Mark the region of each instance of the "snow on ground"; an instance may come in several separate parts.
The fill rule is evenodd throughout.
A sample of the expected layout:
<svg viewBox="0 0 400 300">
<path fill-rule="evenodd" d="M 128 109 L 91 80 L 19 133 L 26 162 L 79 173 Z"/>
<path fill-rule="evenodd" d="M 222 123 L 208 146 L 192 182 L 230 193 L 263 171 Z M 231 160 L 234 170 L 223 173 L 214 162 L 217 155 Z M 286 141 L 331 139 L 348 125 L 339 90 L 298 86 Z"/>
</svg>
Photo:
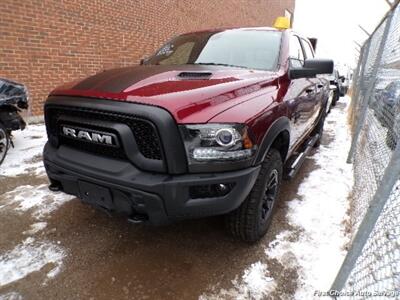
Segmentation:
<svg viewBox="0 0 400 300">
<path fill-rule="evenodd" d="M 15 148 L 10 148 L 4 161 L 0 166 L 0 176 L 15 176 L 28 173 L 32 173 L 38 175 L 44 174 L 44 170 L 42 160 L 39 158 L 42 153 L 44 145 L 47 139 L 47 137 L 44 125 L 29 125 L 24 131 L 13 131 L 14 140 L 13 138 Z"/>
<path fill-rule="evenodd" d="M 353 175 L 352 166 L 346 163 L 347 156 L 350 145 L 350 135 L 347 124 L 347 115 L 344 110 L 335 107 L 327 117 L 324 130 L 325 135 L 331 136 L 333 140 L 327 146 L 321 145 L 312 158 L 318 167 L 307 176 L 299 187 L 296 198 L 288 202 L 287 220 L 297 231 L 283 231 L 266 247 L 265 253 L 268 258 L 277 259 L 284 267 L 298 270 L 298 287 L 294 299 L 302 300 L 319 299 L 315 295 L 316 291 L 328 291 L 341 265 L 346 253 L 345 247 L 349 241 L 345 226 L 348 219 L 349 197 L 353 184 Z M 258 262 L 246 269 L 240 283 L 233 281 L 233 288 L 228 291 L 222 289 L 213 295 L 202 295 L 199 299 L 216 299 L 235 298 L 244 299 L 246 295 L 253 299 L 263 299 L 268 298 L 268 293 L 272 292 L 276 286 L 273 276 L 268 270 L 268 265 Z M 346 97 L 341 102 L 349 103 L 350 98 Z"/>
<path fill-rule="evenodd" d="M 27 185 L 20 186 L 0 196 L 0 213 L 7 213 L 7 211 L 12 211 L 22 215 L 28 213 L 33 216 L 36 222 L 30 225 L 30 228 L 22 233 L 26 237 L 23 241 L 12 249 L 0 254 L 0 287 L 21 279 L 33 272 L 41 270 L 44 266 L 48 267 L 47 276 L 48 279 L 56 276 L 62 267 L 66 252 L 60 245 L 51 241 L 41 239 L 34 236 L 46 228 L 47 224 L 46 219 L 49 214 L 74 197 L 61 193 L 54 193 L 49 191 L 46 184 L 42 184 L 37 186 Z M 18 131 L 14 133 L 14 140 L 15 148 L 10 148 L 5 160 L 0 167 L 0 183 L 2 178 L 24 175 L 41 176 L 45 175 L 41 157 L 42 151 L 47 138 L 44 125 L 30 125 L 23 131 Z M 0 299 L 19 299 L 18 294 L 7 294 L 5 295 L 0 295 Z"/>
<path fill-rule="evenodd" d="M 267 265 L 260 262 L 256 262 L 244 271 L 241 279 L 235 278 L 232 282 L 233 286 L 230 290 L 222 289 L 217 293 L 213 295 L 201 295 L 198 300 L 212 300 L 235 299 L 239 300 L 250 299 L 263 299 L 272 291 L 276 288 L 276 284 L 273 278 L 271 278 L 268 270 Z"/>
<path fill-rule="evenodd" d="M 38 222 L 31 224 L 31 225 L 29 230 L 23 232 L 24 235 L 33 235 L 41 231 L 47 227 L 47 222 Z"/>
<path fill-rule="evenodd" d="M 62 261 L 66 254 L 62 248 L 58 245 L 50 242 L 36 241 L 34 238 L 30 237 L 26 239 L 12 250 L 0 256 L 0 287 L 22 278 L 33 272 L 41 270 L 45 266 L 50 264 L 54 267 L 47 273 L 47 277 L 51 278 L 58 274 L 62 266 Z"/>
<path fill-rule="evenodd" d="M 0 300 L 22 300 L 23 298 L 19 293 L 15 292 L 11 292 L 9 293 L 5 293 L 7 294 L 0 295 Z"/>
<path fill-rule="evenodd" d="M 28 237 L 13 249 L 5 253 L 0 253 L 0 287 L 22 278 L 33 272 L 38 271 L 49 264 L 53 266 L 47 274 L 47 278 L 52 278 L 61 270 L 63 260 L 66 254 L 62 247 L 50 241 L 44 240 L 36 240 L 33 236 L 44 229 L 48 223 L 44 221 L 46 216 L 68 201 L 75 197 L 60 193 L 50 193 L 47 188 L 47 184 L 36 186 L 21 186 L 5 194 L 0 198 L 1 210 L 12 210 L 18 212 L 29 212 L 38 222 L 31 224 L 30 229 L 22 233 Z"/>
<path fill-rule="evenodd" d="M 32 214 L 35 218 L 39 219 L 43 217 L 53 211 L 66 202 L 76 197 L 61 193 L 49 192 L 47 184 L 41 184 L 43 185 L 33 186 L 29 185 L 21 186 L 5 194 L 0 202 L 2 204 L 2 208 L 13 207 L 17 211 L 22 211 L 22 212 L 30 210 Z"/>
</svg>

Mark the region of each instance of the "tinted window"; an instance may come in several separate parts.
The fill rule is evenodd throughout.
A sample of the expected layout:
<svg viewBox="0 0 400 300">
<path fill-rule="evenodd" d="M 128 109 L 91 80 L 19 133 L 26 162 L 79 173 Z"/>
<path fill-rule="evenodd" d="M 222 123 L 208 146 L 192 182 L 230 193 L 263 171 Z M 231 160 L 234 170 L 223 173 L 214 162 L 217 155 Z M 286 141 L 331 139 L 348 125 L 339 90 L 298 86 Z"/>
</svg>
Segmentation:
<svg viewBox="0 0 400 300">
<path fill-rule="evenodd" d="M 147 60 L 146 64 L 175 65 L 189 64 L 222 65 L 236 66 L 245 68 L 265 70 L 274 70 L 277 65 L 281 40 L 281 33 L 277 31 L 270 31 L 233 29 L 220 32 L 208 32 L 194 33 L 182 35 L 175 38 L 166 44 L 153 56 Z"/>
<path fill-rule="evenodd" d="M 310 43 L 303 39 L 302 41 L 304 48 L 306 56 L 306 58 L 312 59 L 313 57 L 314 59 L 314 53 L 311 45 L 310 44 Z"/>
<path fill-rule="evenodd" d="M 299 38 L 296 36 L 291 36 L 290 40 L 289 49 L 289 55 L 292 67 L 302 67 L 304 62 L 304 55 L 300 42 Z"/>
</svg>

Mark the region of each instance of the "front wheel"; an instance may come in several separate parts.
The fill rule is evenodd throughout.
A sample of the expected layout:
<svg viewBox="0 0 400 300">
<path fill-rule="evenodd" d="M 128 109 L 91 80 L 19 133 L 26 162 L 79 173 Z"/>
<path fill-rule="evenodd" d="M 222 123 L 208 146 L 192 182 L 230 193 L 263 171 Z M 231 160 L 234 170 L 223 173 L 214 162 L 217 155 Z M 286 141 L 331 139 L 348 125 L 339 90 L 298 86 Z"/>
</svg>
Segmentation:
<svg viewBox="0 0 400 300">
<path fill-rule="evenodd" d="M 268 229 L 271 222 L 273 213 L 275 209 L 282 179 L 282 159 L 279 152 L 275 149 L 270 149 L 264 161 L 261 166 L 261 169 L 255 184 L 248 196 L 241 206 L 226 216 L 226 224 L 228 231 L 236 237 L 248 242 L 255 242 L 264 236 Z"/>
<path fill-rule="evenodd" d="M 10 139 L 6 129 L 3 124 L 0 123 L 0 166 L 4 160 L 7 153 L 9 147 Z"/>
</svg>

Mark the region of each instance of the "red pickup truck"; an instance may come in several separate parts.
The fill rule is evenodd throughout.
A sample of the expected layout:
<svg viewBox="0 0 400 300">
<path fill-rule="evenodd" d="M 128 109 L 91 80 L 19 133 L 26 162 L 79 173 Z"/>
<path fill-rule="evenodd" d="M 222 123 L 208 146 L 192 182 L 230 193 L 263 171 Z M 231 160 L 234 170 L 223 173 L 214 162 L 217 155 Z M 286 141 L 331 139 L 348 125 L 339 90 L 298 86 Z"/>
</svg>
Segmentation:
<svg viewBox="0 0 400 300">
<path fill-rule="evenodd" d="M 178 220 L 226 214 L 227 228 L 237 237 L 250 242 L 260 239 L 266 232 L 270 223 L 283 177 L 292 177 L 312 147 L 318 144 L 322 132 L 329 89 L 325 81 L 319 79 L 317 74 L 330 74 L 333 70 L 333 61 L 314 59 L 314 52 L 309 40 L 288 29 L 282 30 L 262 27 L 209 30 L 179 35 L 162 46 L 153 56 L 141 61 L 140 65 L 104 71 L 88 78 L 60 87 L 51 92 L 44 106 L 48 140 L 44 150 L 44 163 L 50 182 L 49 189 L 75 195 L 83 201 L 103 210 L 123 214 L 132 222 L 147 222 L 153 224 L 162 224 Z"/>
</svg>

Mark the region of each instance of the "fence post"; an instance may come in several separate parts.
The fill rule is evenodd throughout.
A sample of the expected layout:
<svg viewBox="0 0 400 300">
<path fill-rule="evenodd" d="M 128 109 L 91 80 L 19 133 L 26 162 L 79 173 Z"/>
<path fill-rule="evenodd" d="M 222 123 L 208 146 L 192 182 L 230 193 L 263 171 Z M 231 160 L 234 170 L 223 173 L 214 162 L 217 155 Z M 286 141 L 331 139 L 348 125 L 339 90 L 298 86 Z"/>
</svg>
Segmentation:
<svg viewBox="0 0 400 300">
<path fill-rule="evenodd" d="M 332 296 L 337 291 L 341 291 L 344 287 L 356 262 L 360 255 L 387 201 L 394 186 L 400 175 L 400 143 L 397 143 L 396 149 L 393 153 L 387 168 L 386 168 L 381 181 L 370 203 L 366 213 L 359 227 L 348 252 L 331 288 Z M 373 90 L 375 86 L 378 69 L 381 59 L 386 41 L 393 18 L 394 10 L 388 16 L 378 51 L 376 60 L 371 73 L 372 81 L 369 85 L 362 108 L 361 115 L 358 121 L 356 130 L 349 153 L 348 162 L 351 162 L 360 133 L 365 121 L 369 102 L 370 102 Z"/>
<path fill-rule="evenodd" d="M 364 60 L 366 60 L 366 52 L 368 52 L 369 46 L 369 39 L 364 45 L 360 47 L 360 54 L 356 70 L 354 74 L 352 85 L 352 92 L 351 107 L 352 105 L 351 119 L 354 120 L 354 115 L 356 111 L 358 104 L 360 85 L 360 80 L 363 76 L 364 68 L 365 64 Z"/>
<path fill-rule="evenodd" d="M 384 49 L 386 38 L 388 36 L 391 25 L 391 21 L 395 11 L 391 11 L 387 18 L 384 30 L 379 47 L 377 54 L 376 59 L 373 65 L 371 75 L 372 81 L 369 85 L 366 93 L 364 96 L 365 98 L 360 116 L 357 122 L 355 133 L 354 133 L 351 145 L 347 159 L 347 163 L 352 163 L 353 158 L 356 147 L 360 133 L 365 121 L 368 109 L 368 106 L 371 100 L 374 87 L 376 82 L 377 74 Z M 372 42 L 372 37 L 371 35 L 368 42 L 368 46 L 366 50 L 369 54 L 370 47 Z M 362 81 L 364 78 L 365 65 L 369 55 L 367 55 L 366 60 L 363 67 L 361 79 Z M 363 82 L 360 83 L 363 84 Z"/>
<path fill-rule="evenodd" d="M 360 81 L 364 76 L 365 67 L 368 56 L 370 45 L 370 38 L 368 38 L 364 45 L 361 48 L 360 56 L 356 74 L 357 78 L 354 82 L 354 83 L 358 85 L 363 84 L 362 80 L 360 83 Z M 359 89 L 356 90 L 355 98 L 358 99 L 359 93 Z"/>
<path fill-rule="evenodd" d="M 366 46 L 362 46 L 360 49 L 360 54 L 357 66 L 356 71 L 354 74 L 353 81 L 353 89 L 354 99 L 352 99 L 352 101 L 356 99 L 359 96 L 355 96 L 358 94 L 358 88 L 356 91 L 356 87 L 359 83 L 360 77 L 362 71 L 363 65 L 364 56 L 366 51 L 365 50 Z"/>
<path fill-rule="evenodd" d="M 358 103 L 360 101 L 359 97 L 360 93 L 360 89 L 364 86 L 364 82 L 363 82 L 366 63 L 367 63 L 368 56 L 371 43 L 371 38 L 369 38 L 365 47 L 362 51 L 360 59 L 361 70 L 360 74 L 357 79 L 358 83 L 356 82 L 354 83 L 359 84 L 359 88 L 355 92 L 354 99 L 351 101 L 357 100 L 356 106 L 352 109 L 357 109 Z M 366 114 L 368 105 L 364 105 L 363 109 L 360 116 L 358 117 L 356 127 L 347 159 L 347 163 L 351 163 L 352 159 L 361 129 L 365 118 L 364 115 Z"/>
</svg>

